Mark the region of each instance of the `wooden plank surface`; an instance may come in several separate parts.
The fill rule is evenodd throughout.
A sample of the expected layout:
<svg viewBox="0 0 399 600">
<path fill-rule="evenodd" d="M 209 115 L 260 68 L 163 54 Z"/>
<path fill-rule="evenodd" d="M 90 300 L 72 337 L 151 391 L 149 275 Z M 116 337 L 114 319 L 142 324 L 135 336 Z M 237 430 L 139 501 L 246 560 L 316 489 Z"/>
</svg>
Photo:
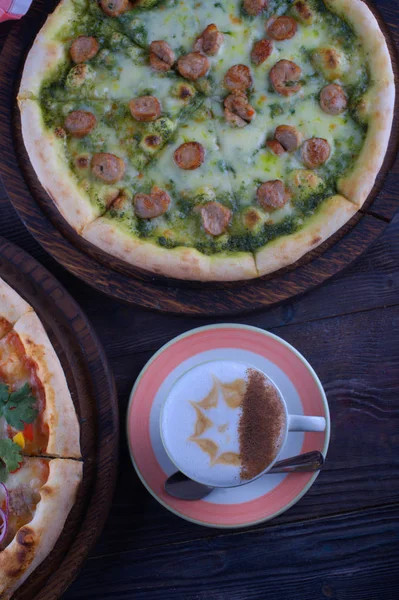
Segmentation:
<svg viewBox="0 0 399 600">
<path fill-rule="evenodd" d="M 218 536 L 212 539 L 195 540 L 181 544 L 146 548 L 145 552 L 141 550 L 99 557 L 90 561 L 78 581 L 72 586 L 64 597 L 69 600 L 108 598 L 119 600 L 130 598 L 140 600 L 170 600 L 249 600 L 263 598 L 278 600 L 324 600 L 328 598 L 343 600 L 396 600 L 397 594 L 399 559 L 398 551 L 399 523 L 398 504 L 382 508 L 377 508 L 291 525 L 274 525 L 269 528 L 266 535 L 253 531 Z"/>
<path fill-rule="evenodd" d="M 272 307 L 318 286 L 350 265 L 373 242 L 393 216 L 394 210 L 389 198 L 386 206 L 380 199 L 381 188 L 388 169 L 392 167 L 391 178 L 399 186 L 399 162 L 395 164 L 396 146 L 399 141 L 399 122 L 395 120 L 392 134 L 385 161 L 365 207 L 337 232 L 316 249 L 302 257 L 297 263 L 263 278 L 234 284 L 196 284 L 159 278 L 135 268 L 89 244 L 71 230 L 39 183 L 28 158 L 22 138 L 18 116 L 13 110 L 19 75 L 25 54 L 46 14 L 56 4 L 56 0 L 35 0 L 28 16 L 13 28 L 1 55 L 0 118 L 0 150 L 3 155 L 0 170 L 8 189 L 11 201 L 30 232 L 57 261 L 96 289 L 122 301 L 167 313 L 201 316 L 237 315 Z M 395 72 L 398 72 L 394 45 L 388 30 L 387 37 Z M 379 220 L 364 218 L 364 212 L 378 216 Z M 377 198 L 379 202 L 378 212 L 374 205 Z"/>
<path fill-rule="evenodd" d="M 164 510 L 145 490 L 134 473 L 128 457 L 125 439 L 121 441 L 121 466 L 115 499 L 104 533 L 81 575 L 65 596 L 67 600 L 114 598 L 118 599 L 247 600 L 269 598 L 273 600 L 396 600 L 399 596 L 399 242 L 399 214 L 392 221 L 379 239 L 355 264 L 317 290 L 267 311 L 234 320 L 268 329 L 295 345 L 314 366 L 326 389 L 332 416 L 332 437 L 326 468 L 307 495 L 294 507 L 269 524 L 238 533 L 212 531 L 185 522 Z M 0 232 L 39 259 L 67 288 L 84 308 L 104 345 L 116 377 L 123 426 L 128 394 L 138 373 L 153 352 L 176 335 L 197 326 L 221 320 L 164 316 L 126 306 L 97 293 L 62 269 L 30 236 L 19 220 L 0 185 Z M 397 209 L 399 191 L 390 176 L 372 208 L 367 209 L 367 227 L 378 227 L 390 219 Z M 398 45 L 399 41 L 399 3 L 379 0 L 378 5 Z M 3 34 L 8 24 L 0 27 L 0 49 Z"/>
<path fill-rule="evenodd" d="M 62 593 L 75 577 L 100 533 L 111 503 L 116 479 L 115 466 L 118 461 L 118 404 L 114 380 L 101 345 L 81 309 L 58 281 L 35 260 L 18 247 L 0 237 L 0 276 L 33 307 L 44 325 L 62 365 L 80 425 L 81 439 L 81 451 L 83 459 L 83 479 L 76 501 L 68 518 L 68 525 L 54 549 L 36 571 L 34 577 L 29 579 L 16 593 L 15 600 L 49 600 Z"/>
<path fill-rule="evenodd" d="M 322 473 L 306 496 L 293 508 L 276 519 L 273 523 L 283 523 L 317 518 L 323 515 L 361 509 L 365 506 L 399 502 L 399 479 L 399 456 L 397 445 L 399 426 L 399 355 L 398 338 L 390 334 L 399 328 L 399 313 L 397 305 L 383 310 L 377 309 L 268 329 L 295 346 L 313 365 L 325 388 L 330 405 L 332 425 L 331 439 L 327 463 Z M 105 534 L 95 551 L 95 555 L 149 547 L 155 535 L 158 542 L 169 543 L 200 537 L 208 537 L 219 534 L 186 522 L 181 528 L 179 518 L 165 512 L 146 492 L 137 478 L 133 478 L 127 455 L 122 458 L 122 469 L 117 489 L 116 502 L 111 512 Z M 126 345 L 111 360 L 121 394 L 121 411 L 124 412 L 132 381 L 153 352 L 130 353 Z M 257 321 L 250 323 L 263 327 L 261 315 Z M 132 496 L 136 500 L 132 512 Z M 261 525 L 257 529 L 268 529 Z"/>
<path fill-rule="evenodd" d="M 270 527 L 304 527 L 308 521 L 314 522 L 313 540 L 318 540 L 318 523 L 321 518 L 399 502 L 399 439 L 399 334 L 399 215 L 371 249 L 340 277 L 298 300 L 246 318 L 244 322 L 270 330 L 296 346 L 314 366 L 326 389 L 332 413 L 332 438 L 326 468 L 308 494 L 293 508 L 270 524 L 257 527 L 256 547 L 260 549 L 268 544 Z M 163 547 L 159 560 L 165 555 L 169 544 L 178 545 L 184 555 L 188 543 L 194 549 L 201 539 L 212 540 L 221 534 L 182 521 L 164 510 L 147 493 L 133 472 L 123 440 L 121 471 L 113 507 L 104 533 L 83 576 L 81 589 L 78 581 L 66 598 L 84 598 L 89 584 L 99 598 L 121 593 L 118 581 L 121 564 L 128 580 L 135 579 L 142 570 L 142 562 L 148 562 L 148 569 L 158 568 L 149 547 Z M 136 376 L 153 352 L 175 335 L 215 320 L 170 317 L 133 309 L 96 293 L 60 268 L 25 231 L 7 201 L 3 199 L 1 206 L 9 236 L 40 256 L 43 261 L 71 291 L 87 312 L 106 349 L 117 380 L 122 420 L 125 412 L 128 394 Z M 109 573 L 115 576 L 114 589 L 111 578 L 97 589 L 94 585 L 109 559 Z M 134 584 L 123 587 L 128 598 L 138 592 Z M 369 566 L 366 560 L 358 575 L 362 581 Z M 157 598 L 158 591 L 143 587 L 150 598 Z M 203 598 L 215 598 L 212 586 L 204 592 Z M 245 583 L 241 581 L 239 598 L 245 598 Z M 230 598 L 227 588 L 220 592 L 220 598 Z M 253 597 L 263 597 L 261 587 Z M 146 557 L 136 563 L 137 553 Z M 282 558 L 286 550 L 281 548 L 278 554 Z M 358 595 L 366 600 L 379 598 Z M 381 549 L 381 566 L 385 555 Z"/>
</svg>

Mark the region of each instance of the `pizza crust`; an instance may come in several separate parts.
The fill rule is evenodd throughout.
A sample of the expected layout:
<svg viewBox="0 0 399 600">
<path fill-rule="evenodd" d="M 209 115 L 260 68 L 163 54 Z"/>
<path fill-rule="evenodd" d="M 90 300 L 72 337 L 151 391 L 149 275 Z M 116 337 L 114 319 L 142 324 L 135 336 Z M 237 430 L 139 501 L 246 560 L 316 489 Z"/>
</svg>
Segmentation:
<svg viewBox="0 0 399 600">
<path fill-rule="evenodd" d="M 65 155 L 64 140 L 57 137 L 54 132 L 46 128 L 44 124 L 40 107 L 35 100 L 20 100 L 19 105 L 21 115 L 22 133 L 25 145 L 32 165 L 40 182 L 52 199 L 66 221 L 79 233 L 85 225 L 99 216 L 101 212 L 99 207 L 92 204 L 89 195 L 79 186 L 70 169 Z"/>
<path fill-rule="evenodd" d="M 128 233 L 106 218 L 100 218 L 84 228 L 82 234 L 85 239 L 106 252 L 132 265 L 160 275 L 175 278 L 197 281 L 237 281 L 253 278 L 258 275 L 252 253 L 218 254 L 210 256 L 202 254 L 193 248 L 183 247 L 172 249 L 167 249 L 160 247 L 153 243 L 136 238 L 132 234 Z"/>
<path fill-rule="evenodd" d="M 2 279 L 0 277 L 0 337 L 6 334 L 20 317 L 26 313 L 33 310 L 30 305 Z"/>
<path fill-rule="evenodd" d="M 260 275 L 265 275 L 274 272 L 295 262 L 308 252 L 314 249 L 332 235 L 357 213 L 358 208 L 342 196 L 336 195 L 325 200 L 314 213 L 305 223 L 303 227 L 295 233 L 281 237 L 269 243 L 255 254 L 256 265 Z"/>
<path fill-rule="evenodd" d="M 64 0 L 59 3 L 54 12 L 49 15 L 45 23 L 36 38 L 27 57 L 22 75 L 18 96 L 18 100 L 38 97 L 44 79 L 50 75 L 59 65 L 67 59 L 67 54 L 66 45 L 58 41 L 54 41 L 57 34 L 75 17 L 77 5 L 72 0 Z"/>
<path fill-rule="evenodd" d="M 362 0 L 324 0 L 327 7 L 351 23 L 363 46 L 370 72 L 371 84 L 363 99 L 361 114 L 368 123 L 368 129 L 364 144 L 356 163 L 354 170 L 347 176 L 338 181 L 338 191 L 360 207 L 363 205 L 372 189 L 385 157 L 389 141 L 392 125 L 395 100 L 395 87 L 391 59 L 385 38 L 373 14 Z"/>
<path fill-rule="evenodd" d="M 0 599 L 8 600 L 15 591 L 50 553 L 61 533 L 69 513 L 75 501 L 78 487 L 82 479 L 83 469 L 83 463 L 78 461 L 63 459 L 54 459 L 49 462 L 49 476 L 47 481 L 40 491 L 41 498 L 38 504 L 32 521 L 20 528 L 13 540 L 0 554 L 0 570 L 1 574 L 0 587 Z M 25 461 L 32 461 L 44 459 L 29 458 Z"/>
<path fill-rule="evenodd" d="M 84 225 L 98 217 L 101 213 L 100 208 L 92 203 L 88 194 L 79 185 L 70 169 L 65 155 L 64 140 L 57 137 L 54 132 L 44 126 L 41 110 L 37 102 L 43 81 L 62 64 L 68 59 L 67 44 L 56 40 L 64 25 L 66 27 L 76 16 L 77 3 L 72 0 L 63 0 L 49 16 L 36 38 L 28 55 L 25 63 L 18 95 L 18 103 L 21 115 L 22 136 L 32 165 L 41 184 L 52 199 L 66 221 L 79 233 Z"/>
<path fill-rule="evenodd" d="M 30 159 L 39 179 L 68 223 L 87 240 L 103 250 L 135 266 L 168 277 L 201 281 L 234 281 L 253 278 L 261 274 L 269 273 L 295 261 L 330 236 L 362 206 L 371 191 L 385 156 L 392 126 L 395 92 L 393 71 L 386 41 L 373 14 L 362 0 L 324 0 L 327 7 L 351 23 L 363 46 L 372 82 L 363 99 L 361 114 L 369 125 L 363 147 L 351 173 L 338 181 L 338 190 L 342 195 L 326 200 L 316 214 L 295 234 L 278 239 L 256 252 L 255 257 L 250 253 L 204 255 L 192 248 L 167 249 L 134 237 L 105 218 L 99 218 L 103 210 L 91 203 L 89 195 L 79 186 L 65 159 L 64 143 L 45 127 L 39 105 L 32 98 L 38 96 L 43 79 L 67 58 L 66 44 L 56 40 L 59 30 L 75 17 L 76 6 L 73 0 L 63 0 L 49 17 L 33 44 L 24 68 L 19 95 L 23 137 Z M 319 222 L 323 214 L 331 221 L 324 224 Z M 345 205 L 343 196 L 350 200 L 355 208 Z"/>
<path fill-rule="evenodd" d="M 62 367 L 53 347 L 38 317 L 34 312 L 30 312 L 20 318 L 14 326 L 14 330 L 19 336 L 28 357 L 34 360 L 37 366 L 37 374 L 44 388 L 46 403 L 43 419 L 49 428 L 49 439 L 45 454 L 55 456 L 74 458 L 81 458 L 79 437 L 80 437 L 78 420 Z"/>
</svg>

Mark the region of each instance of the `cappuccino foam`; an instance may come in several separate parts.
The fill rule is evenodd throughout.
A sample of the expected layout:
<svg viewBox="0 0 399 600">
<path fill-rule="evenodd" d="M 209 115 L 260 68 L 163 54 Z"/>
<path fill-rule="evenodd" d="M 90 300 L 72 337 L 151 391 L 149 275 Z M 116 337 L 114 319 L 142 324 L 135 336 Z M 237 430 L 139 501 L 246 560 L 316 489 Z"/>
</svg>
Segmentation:
<svg viewBox="0 0 399 600">
<path fill-rule="evenodd" d="M 162 410 L 161 427 L 163 441 L 170 457 L 177 467 L 189 477 L 203 483 L 213 486 L 230 486 L 240 484 L 243 480 L 242 458 L 240 451 L 240 423 L 242 416 L 244 395 L 247 391 L 249 372 L 255 372 L 245 364 L 231 361 L 212 361 L 197 366 L 182 375 L 173 386 Z M 266 385 L 273 385 L 265 376 L 258 372 L 264 379 Z"/>
</svg>

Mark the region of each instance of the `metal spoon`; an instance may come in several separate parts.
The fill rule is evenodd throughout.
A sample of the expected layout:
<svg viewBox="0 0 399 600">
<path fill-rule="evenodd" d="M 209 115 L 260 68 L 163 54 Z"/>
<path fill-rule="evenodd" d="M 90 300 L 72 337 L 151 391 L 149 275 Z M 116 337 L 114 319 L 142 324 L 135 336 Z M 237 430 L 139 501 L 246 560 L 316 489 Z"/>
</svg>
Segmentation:
<svg viewBox="0 0 399 600">
<path fill-rule="evenodd" d="M 164 484 L 164 488 L 167 493 L 173 497 L 185 500 L 199 500 L 210 494 L 216 488 L 196 482 L 179 471 L 169 477 Z M 266 474 L 301 472 L 310 472 L 320 470 L 324 463 L 324 457 L 320 452 L 315 451 L 307 453 L 276 462 L 273 466 Z"/>
</svg>

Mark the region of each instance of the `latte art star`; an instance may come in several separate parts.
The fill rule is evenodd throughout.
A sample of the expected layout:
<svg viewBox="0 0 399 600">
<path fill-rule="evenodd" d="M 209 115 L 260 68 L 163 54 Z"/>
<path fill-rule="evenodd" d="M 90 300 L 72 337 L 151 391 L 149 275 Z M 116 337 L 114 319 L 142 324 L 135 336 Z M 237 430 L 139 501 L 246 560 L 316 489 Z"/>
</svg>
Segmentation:
<svg viewBox="0 0 399 600">
<path fill-rule="evenodd" d="M 196 413 L 196 419 L 193 433 L 188 440 L 197 444 L 199 448 L 209 456 L 211 465 L 219 464 L 237 466 L 241 465 L 240 455 L 235 451 L 234 436 L 236 425 L 240 418 L 241 413 L 240 409 L 246 386 L 245 380 L 237 379 L 230 383 L 223 383 L 217 376 L 213 375 L 213 384 L 210 392 L 201 400 L 196 402 L 192 401 L 190 403 Z M 215 440 L 219 440 L 218 444 Z"/>
</svg>

